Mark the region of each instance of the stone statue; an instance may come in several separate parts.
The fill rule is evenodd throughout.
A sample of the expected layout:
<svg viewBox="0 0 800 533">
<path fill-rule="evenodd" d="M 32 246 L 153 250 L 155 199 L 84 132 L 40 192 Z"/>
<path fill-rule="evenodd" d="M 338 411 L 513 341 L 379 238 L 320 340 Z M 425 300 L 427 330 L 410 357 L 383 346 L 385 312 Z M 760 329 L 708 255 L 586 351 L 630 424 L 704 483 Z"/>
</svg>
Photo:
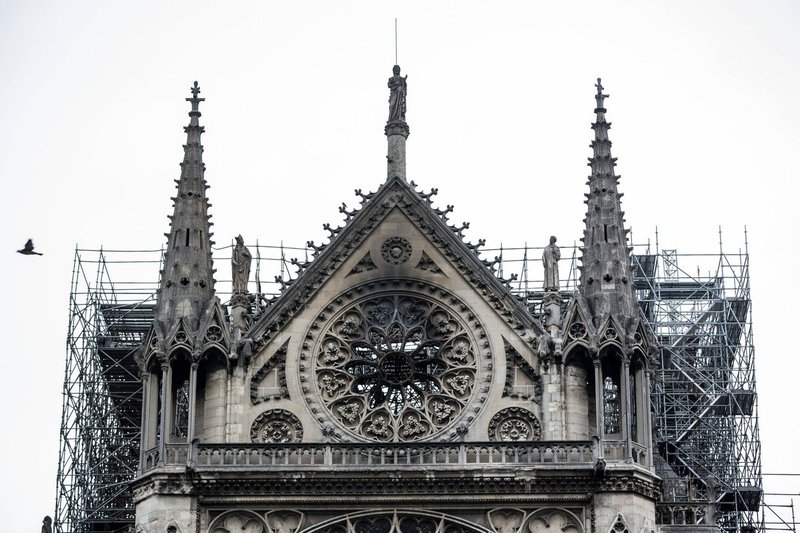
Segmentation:
<svg viewBox="0 0 800 533">
<path fill-rule="evenodd" d="M 43 520 L 43 524 L 41 528 L 41 533 L 52 533 L 52 521 L 51 517 L 47 516 L 45 516 Z"/>
<path fill-rule="evenodd" d="M 407 76 L 403 77 L 400 76 L 400 67 L 396 64 L 393 68 L 393 77 L 389 78 L 388 85 L 390 92 L 389 105 L 390 109 L 388 122 L 405 122 L 407 84 L 406 82 Z"/>
<path fill-rule="evenodd" d="M 549 245 L 544 250 L 542 258 L 545 276 L 544 279 L 544 291 L 559 291 L 559 284 L 558 262 L 561 257 L 560 250 L 556 244 L 556 236 L 551 236 Z"/>
<path fill-rule="evenodd" d="M 249 250 L 244 244 L 243 237 L 240 235 L 236 237 L 236 244 L 233 250 L 231 261 L 232 265 L 233 291 L 234 294 L 247 294 L 248 290 L 248 284 L 252 259 L 252 256 Z"/>
</svg>

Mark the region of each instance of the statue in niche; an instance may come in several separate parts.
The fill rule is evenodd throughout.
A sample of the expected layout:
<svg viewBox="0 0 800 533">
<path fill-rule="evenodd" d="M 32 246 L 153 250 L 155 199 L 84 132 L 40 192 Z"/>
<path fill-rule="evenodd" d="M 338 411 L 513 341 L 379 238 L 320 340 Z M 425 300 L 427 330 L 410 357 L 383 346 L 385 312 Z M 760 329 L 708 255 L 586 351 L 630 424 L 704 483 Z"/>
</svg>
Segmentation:
<svg viewBox="0 0 800 533">
<path fill-rule="evenodd" d="M 396 64 L 393 68 L 393 77 L 389 78 L 388 85 L 390 92 L 389 105 L 390 109 L 388 122 L 405 122 L 407 84 L 406 82 L 407 76 L 400 77 L 400 67 Z"/>
<path fill-rule="evenodd" d="M 236 238 L 236 244 L 233 250 L 231 261 L 232 265 L 233 291 L 234 294 L 247 294 L 248 290 L 248 285 L 252 256 L 249 250 L 244 244 L 243 237 L 239 234 Z"/>
<path fill-rule="evenodd" d="M 560 250 L 556 244 L 556 237 L 551 235 L 549 244 L 544 250 L 542 260 L 544 267 L 544 291 L 559 291 L 559 286 L 558 262 L 561 257 Z"/>
</svg>

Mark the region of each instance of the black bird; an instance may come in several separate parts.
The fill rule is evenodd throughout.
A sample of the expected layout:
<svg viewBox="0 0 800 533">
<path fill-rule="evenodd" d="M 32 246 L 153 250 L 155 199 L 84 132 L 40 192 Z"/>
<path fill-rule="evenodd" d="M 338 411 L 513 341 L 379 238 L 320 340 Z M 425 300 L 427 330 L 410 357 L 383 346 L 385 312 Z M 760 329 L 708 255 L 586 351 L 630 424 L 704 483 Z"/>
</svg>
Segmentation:
<svg viewBox="0 0 800 533">
<path fill-rule="evenodd" d="M 25 255 L 38 255 L 40 256 L 44 254 L 34 251 L 34 245 L 32 239 L 28 239 L 23 249 L 16 251 L 19 253 Z"/>
</svg>

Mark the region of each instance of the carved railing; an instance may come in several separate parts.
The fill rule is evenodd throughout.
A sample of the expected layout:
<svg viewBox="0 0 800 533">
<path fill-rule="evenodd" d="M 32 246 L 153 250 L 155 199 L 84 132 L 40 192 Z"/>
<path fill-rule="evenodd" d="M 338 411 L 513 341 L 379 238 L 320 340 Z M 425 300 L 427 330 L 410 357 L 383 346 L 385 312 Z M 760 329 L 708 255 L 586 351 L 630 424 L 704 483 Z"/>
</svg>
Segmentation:
<svg viewBox="0 0 800 533">
<path fill-rule="evenodd" d="M 183 443 L 179 444 L 165 444 L 165 457 L 164 464 L 186 464 L 189 458 L 189 446 Z"/>
<path fill-rule="evenodd" d="M 142 461 L 141 468 L 144 472 L 148 471 L 154 468 L 158 465 L 159 453 L 159 447 L 155 447 L 145 451 L 142 457 Z"/>
<path fill-rule="evenodd" d="M 551 442 L 524 443 L 455 443 L 369 444 L 344 443 L 330 444 L 205 444 L 196 446 L 193 456 L 194 467 L 198 469 L 220 467 L 271 468 L 290 467 L 294 469 L 306 467 L 333 466 L 376 468 L 406 465 L 446 467 L 450 465 L 462 467 L 473 465 L 484 467 L 488 465 L 592 464 L 596 455 L 591 441 Z"/>
<path fill-rule="evenodd" d="M 159 446 L 146 450 L 142 457 L 142 461 L 141 468 L 143 473 L 163 465 L 183 465 L 187 464 L 190 456 L 190 447 L 186 444 L 176 444 L 166 444 L 164 448 L 164 457 L 163 462 L 161 455 Z"/>
<path fill-rule="evenodd" d="M 708 524 L 709 506 L 708 502 L 691 502 L 664 501 L 656 503 L 656 522 L 661 525 L 704 525 Z"/>
<path fill-rule="evenodd" d="M 635 442 L 631 442 L 631 448 L 632 458 L 633 462 L 637 464 L 646 468 L 649 468 L 649 459 L 647 447 L 641 444 Z"/>
<path fill-rule="evenodd" d="M 142 473 L 160 466 L 191 464 L 196 469 L 240 468 L 269 469 L 291 468 L 296 469 L 323 467 L 370 468 L 406 466 L 418 466 L 444 468 L 451 466 L 462 468 L 508 465 L 593 465 L 599 456 L 597 444 L 590 441 L 541 441 L 536 442 L 509 443 L 505 442 L 445 443 L 438 442 L 369 444 L 351 443 L 309 444 L 305 443 L 277 444 L 244 443 L 240 444 L 167 444 L 164 448 L 165 457 L 161 460 L 158 446 L 143 453 Z M 626 446 L 624 441 L 606 441 L 602 443 L 604 460 L 610 464 L 626 462 Z M 647 447 L 632 442 L 631 447 L 634 463 L 648 469 Z"/>
<path fill-rule="evenodd" d="M 606 461 L 611 463 L 618 462 L 633 462 L 645 468 L 649 468 L 648 461 L 647 447 L 635 442 L 630 442 L 631 450 L 630 449 L 631 456 L 629 461 L 627 458 L 627 446 L 626 441 L 616 441 L 608 440 L 603 442 L 603 456 Z"/>
<path fill-rule="evenodd" d="M 626 457 L 626 445 L 625 441 L 615 441 L 607 440 L 602 442 L 604 459 L 608 462 L 617 462 L 624 461 Z"/>
</svg>

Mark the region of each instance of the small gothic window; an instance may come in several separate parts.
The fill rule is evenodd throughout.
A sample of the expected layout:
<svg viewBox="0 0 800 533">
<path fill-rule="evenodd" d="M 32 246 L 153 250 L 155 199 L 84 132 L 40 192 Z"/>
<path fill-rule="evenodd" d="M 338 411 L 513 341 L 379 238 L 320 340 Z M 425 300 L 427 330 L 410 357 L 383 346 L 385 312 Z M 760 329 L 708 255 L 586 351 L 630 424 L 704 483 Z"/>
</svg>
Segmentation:
<svg viewBox="0 0 800 533">
<path fill-rule="evenodd" d="M 619 386 L 612 377 L 605 377 L 603 384 L 603 397 L 604 419 L 604 434 L 613 434 L 620 433 L 620 401 Z"/>
</svg>

